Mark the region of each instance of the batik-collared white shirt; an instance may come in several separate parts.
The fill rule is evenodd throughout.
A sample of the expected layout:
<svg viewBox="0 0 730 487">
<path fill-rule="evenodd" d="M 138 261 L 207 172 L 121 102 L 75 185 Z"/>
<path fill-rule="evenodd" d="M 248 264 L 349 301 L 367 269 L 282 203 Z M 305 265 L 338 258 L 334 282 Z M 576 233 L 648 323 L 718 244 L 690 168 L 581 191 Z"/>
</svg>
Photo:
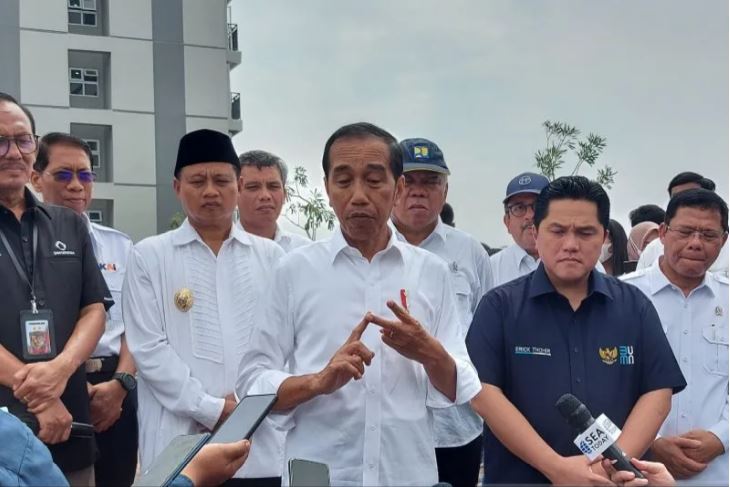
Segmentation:
<svg viewBox="0 0 730 487">
<path fill-rule="evenodd" d="M 106 312 L 106 319 L 105 330 L 91 357 L 101 357 L 118 356 L 121 348 L 121 337 L 124 333 L 124 324 L 122 318 L 122 288 L 127 265 L 127 260 L 133 246 L 133 242 L 127 235 L 112 228 L 88 221 L 88 216 L 84 215 L 87 221 L 92 244 L 99 268 L 114 300 L 114 305 Z"/>
<path fill-rule="evenodd" d="M 348 246 L 339 227 L 330 238 L 293 251 L 284 257 L 276 268 L 264 315 L 257 324 L 251 344 L 242 361 L 237 393 L 265 393 L 276 391 L 286 378 L 321 371 L 368 311 L 390 318 L 395 318 L 386 305 L 387 300 L 400 301 L 401 290 L 406 290 L 408 309 L 454 358 L 457 368 L 457 386 L 456 403 L 462 404 L 473 398 L 482 389 L 458 329 L 459 317 L 447 266 L 442 260 L 426 251 L 398 241 L 393 233 L 386 247 L 368 262 L 356 248 Z M 352 381 L 331 394 L 318 396 L 287 413 L 269 415 L 286 431 L 285 458 L 301 458 L 327 463 L 332 485 L 434 485 L 438 480 L 433 439 L 431 408 L 448 407 L 454 404 L 431 384 L 422 365 L 406 358 L 382 342 L 379 326 L 370 324 L 360 339 L 376 355 L 361 380 Z"/>
<path fill-rule="evenodd" d="M 639 287 L 650 299 L 658 312 L 663 327 L 688 386 L 681 392 L 672 396 L 671 410 L 660 431 L 660 436 L 677 436 L 694 429 L 708 430 L 720 439 L 726 452 L 714 459 L 704 471 L 684 481 L 678 479 L 677 484 L 694 485 L 728 485 L 728 311 L 728 281 L 726 277 L 708 272 L 702 284 L 685 297 L 682 291 L 668 280 L 656 261 L 653 266 L 621 277 L 626 282 Z"/>
<path fill-rule="evenodd" d="M 432 233 L 417 246 L 442 258 L 448 265 L 458 307 L 461 319 L 458 325 L 461 338 L 465 340 L 474 313 L 482 297 L 492 286 L 492 274 L 489 256 L 484 248 L 476 239 L 464 232 L 444 224 L 439 218 L 437 225 Z M 480 435 L 483 430 L 483 419 L 474 412 L 468 403 L 448 408 L 434 410 L 435 447 L 456 447 L 465 445 Z M 405 242 L 406 238 L 393 227 L 399 240 Z"/>
<path fill-rule="evenodd" d="M 272 241 L 253 236 L 233 225 L 229 236 L 216 256 L 186 219 L 178 229 L 146 239 L 137 244 L 130 255 L 122 299 L 127 341 L 138 370 L 139 423 L 141 467 L 144 472 L 174 436 L 212 430 L 222 412 L 225 396 L 234 392 L 241 357 L 249 348 L 255 314 L 263 301 L 263 294 L 275 263 L 283 256 L 283 250 Z M 266 421 L 253 436 L 251 453 L 245 467 L 235 476 L 256 477 L 272 477 L 281 475 L 283 436 L 275 432 Z M 183 289 L 192 293 L 192 306 L 188 309 L 177 306 L 175 298 Z"/>
</svg>

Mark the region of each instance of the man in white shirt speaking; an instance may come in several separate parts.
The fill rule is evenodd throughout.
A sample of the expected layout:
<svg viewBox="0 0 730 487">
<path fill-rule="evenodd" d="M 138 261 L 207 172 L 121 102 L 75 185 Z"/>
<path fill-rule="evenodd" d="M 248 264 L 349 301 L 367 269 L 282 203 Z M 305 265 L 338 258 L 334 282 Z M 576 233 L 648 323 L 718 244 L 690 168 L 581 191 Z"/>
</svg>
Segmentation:
<svg viewBox="0 0 730 487">
<path fill-rule="evenodd" d="M 128 344 L 138 368 L 139 427 L 141 467 L 143 472 L 175 436 L 212 430 L 226 419 L 238 402 L 234 392 L 240 359 L 247 349 L 257 310 L 261 305 L 270 271 L 284 253 L 273 241 L 246 234 L 232 219 L 240 187 L 240 164 L 229 136 L 215 131 L 204 129 L 185 134 L 180 141 L 173 185 L 187 218 L 179 228 L 137 243 L 130 255 L 122 299 Z M 276 485 L 279 480 L 283 461 L 281 440 L 265 423 L 253 436 L 250 458 L 236 478 L 233 485 Z"/>
<path fill-rule="evenodd" d="M 457 305 L 461 317 L 460 328 L 461 339 L 465 340 L 473 314 L 482 296 L 491 288 L 492 275 L 489 257 L 482 245 L 471 236 L 442 222 L 439 215 L 444 205 L 448 191 L 448 176 L 450 172 L 441 149 L 432 141 L 420 138 L 404 139 L 400 144 L 403 155 L 404 187 L 396 199 L 392 219 L 398 239 L 429 251 L 442 258 L 448 264 L 454 288 Z M 476 485 L 481 461 L 483 420 L 471 408 L 468 403 L 450 408 L 434 410 L 435 447 L 440 481 L 456 486 Z"/>
<path fill-rule="evenodd" d="M 466 403 L 480 391 L 480 383 L 469 360 L 459 328 L 461 324 L 447 265 L 433 254 L 398 240 L 388 225 L 397 191 L 403 191 L 402 153 L 393 135 L 369 123 L 356 123 L 339 128 L 325 143 L 323 162 L 327 195 L 340 223 L 331 238 L 292 251 L 276 266 L 263 317 L 259 319 L 249 348 L 242 361 L 237 393 L 279 392 L 272 417 L 286 431 L 285 458 L 302 458 L 328 464 L 332 485 L 432 485 L 438 480 L 430 409 Z"/>
<path fill-rule="evenodd" d="M 495 287 L 534 271 L 538 266 L 539 260 L 535 238 L 535 233 L 533 221 L 534 213 L 534 204 L 540 191 L 550 183 L 544 175 L 526 172 L 516 176 L 509 182 L 503 202 L 505 214 L 503 218 L 504 224 L 515 242 L 504 249 L 491 256 L 491 263 Z"/>
<path fill-rule="evenodd" d="M 685 390 L 673 396 L 671 410 L 651 448 L 654 457 L 665 464 L 681 485 L 728 485 L 728 280 L 723 274 L 708 272 L 728 237 L 728 207 L 721 197 L 708 189 L 689 189 L 673 196 L 668 205 L 664 223 L 660 227 L 660 238 L 663 245 L 663 255 L 650 267 L 622 277 L 625 281 L 640 288 L 654 304 L 669 342 L 687 382 Z"/>
</svg>

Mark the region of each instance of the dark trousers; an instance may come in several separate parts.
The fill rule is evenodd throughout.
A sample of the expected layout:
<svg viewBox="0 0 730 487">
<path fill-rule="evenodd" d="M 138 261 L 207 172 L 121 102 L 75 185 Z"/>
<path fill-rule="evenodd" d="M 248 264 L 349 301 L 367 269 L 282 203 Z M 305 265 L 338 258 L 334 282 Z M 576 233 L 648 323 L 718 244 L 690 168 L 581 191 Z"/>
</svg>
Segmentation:
<svg viewBox="0 0 730 487">
<path fill-rule="evenodd" d="M 137 464 L 138 438 L 137 409 L 137 400 L 136 389 L 126 396 L 122 405 L 122 412 L 117 422 L 104 432 L 95 434 L 100 455 L 94 466 L 96 485 L 106 487 L 129 487 L 134 481 Z M 87 379 L 92 385 L 112 380 L 113 372 L 97 372 L 87 374 Z"/>
<path fill-rule="evenodd" d="M 447 448 L 435 448 L 437 461 L 439 482 L 446 482 L 450 484 L 454 487 L 475 487 L 478 481 L 482 452 L 482 435 L 464 446 Z"/>
<path fill-rule="evenodd" d="M 222 487 L 281 487 L 281 477 L 269 477 L 267 478 L 236 478 L 230 479 L 222 484 Z"/>
</svg>

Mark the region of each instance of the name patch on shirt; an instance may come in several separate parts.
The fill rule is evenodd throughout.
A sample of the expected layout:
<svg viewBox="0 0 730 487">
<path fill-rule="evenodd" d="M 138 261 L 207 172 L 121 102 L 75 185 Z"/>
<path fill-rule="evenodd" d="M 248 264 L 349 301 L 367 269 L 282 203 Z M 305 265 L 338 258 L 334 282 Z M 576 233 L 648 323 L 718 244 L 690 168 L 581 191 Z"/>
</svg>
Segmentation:
<svg viewBox="0 0 730 487">
<path fill-rule="evenodd" d="M 551 357 L 551 349 L 546 347 L 528 346 L 515 346 L 515 355 L 534 355 Z"/>
</svg>

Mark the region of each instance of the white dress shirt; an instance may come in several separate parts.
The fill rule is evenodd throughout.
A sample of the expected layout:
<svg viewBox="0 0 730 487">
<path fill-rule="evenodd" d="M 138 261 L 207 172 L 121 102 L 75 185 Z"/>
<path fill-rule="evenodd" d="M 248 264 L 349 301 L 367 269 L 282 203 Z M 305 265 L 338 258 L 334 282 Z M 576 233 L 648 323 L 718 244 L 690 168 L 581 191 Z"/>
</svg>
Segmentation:
<svg viewBox="0 0 730 487">
<path fill-rule="evenodd" d="M 105 330 L 91 357 L 101 357 L 118 356 L 121 348 L 121 337 L 124 333 L 124 324 L 122 320 L 122 288 L 127 265 L 127 261 L 133 245 L 132 241 L 127 235 L 112 228 L 88 221 L 88 216 L 84 215 L 89 226 L 89 231 L 94 252 L 100 270 L 102 274 L 114 300 L 114 304 L 106 313 L 106 321 Z"/>
<path fill-rule="evenodd" d="M 474 313 L 482 297 L 492 286 L 492 273 L 489 256 L 484 248 L 476 239 L 464 232 L 444 224 L 440 219 L 432 233 L 418 245 L 420 247 L 442 258 L 448 265 L 460 315 L 459 332 L 461 340 L 465 340 Z M 435 446 L 441 448 L 463 446 L 478 437 L 483 432 L 483 419 L 474 412 L 469 403 L 448 408 L 433 410 L 434 418 Z M 406 242 L 406 238 L 393 227 L 400 241 Z"/>
<path fill-rule="evenodd" d="M 338 227 L 330 238 L 296 250 L 284 257 L 275 270 L 270 298 L 252 336 L 252 343 L 242 361 L 237 392 L 262 393 L 277 391 L 285 378 L 321 371 L 368 311 L 390 318 L 395 317 L 385 304 L 390 299 L 400 303 L 400 290 L 406 290 L 408 307 L 413 316 L 442 344 L 455 360 L 457 369 L 456 404 L 463 404 L 476 396 L 481 387 L 458 328 L 453 326 L 459 319 L 447 266 L 442 260 L 426 251 L 398 241 L 392 233 L 388 245 L 368 262 L 357 249 L 349 246 Z M 380 328 L 372 323 L 363 333 L 361 340 L 375 355 L 361 380 L 352 381 L 331 394 L 318 396 L 286 413 L 270 415 L 286 431 L 285 458 L 302 458 L 326 463 L 329 467 L 332 485 L 434 485 L 438 480 L 433 438 L 431 408 L 448 407 L 454 404 L 431 384 L 422 365 L 406 358 L 382 342 Z"/>
<path fill-rule="evenodd" d="M 145 471 L 174 436 L 211 430 L 216 424 L 223 409 L 225 396 L 234 392 L 240 360 L 250 345 L 251 330 L 274 264 L 282 257 L 284 251 L 272 241 L 253 236 L 233 225 L 229 236 L 216 256 L 186 219 L 178 229 L 143 240 L 134 247 L 130 257 L 122 298 L 127 341 L 138 370 L 139 421 L 141 468 Z M 271 477 L 281 475 L 283 435 L 274 432 L 270 423 L 264 422 L 253 437 L 251 455 L 238 477 Z M 179 309 L 175 303 L 175 294 L 184 288 L 192 292 L 193 304 L 189 310 Z"/>
<path fill-rule="evenodd" d="M 651 267 L 663 253 L 663 245 L 660 239 L 658 238 L 649 243 L 640 255 L 637 265 L 637 270 Z M 708 270 L 711 272 L 720 273 L 727 277 L 728 277 L 728 266 L 729 262 L 728 247 L 728 241 L 726 241 L 722 248 L 718 257 Z"/>
<path fill-rule="evenodd" d="M 306 237 L 290 232 L 282 230 L 277 224 L 276 234 L 275 232 L 274 241 L 280 246 L 281 246 L 285 253 L 288 253 L 296 248 L 310 244 L 313 242 Z"/>
<path fill-rule="evenodd" d="M 688 384 L 686 389 L 672 397 L 672 408 L 660 431 L 660 436 L 677 436 L 694 429 L 708 430 L 720 439 L 726 452 L 714 459 L 703 472 L 685 481 L 678 480 L 678 484 L 697 485 L 728 485 L 728 311 L 728 280 L 722 275 L 706 273 L 703 283 L 685 297 L 681 290 L 669 282 L 656 261 L 653 266 L 621 277 L 625 281 L 638 287 L 650 298 L 659 315 L 666 335 Z"/>
<path fill-rule="evenodd" d="M 494 254 L 490 258 L 494 283 L 494 287 L 499 286 L 536 270 L 539 264 L 539 260 L 534 258 L 530 255 L 521 247 L 514 243 L 504 249 Z"/>
</svg>

